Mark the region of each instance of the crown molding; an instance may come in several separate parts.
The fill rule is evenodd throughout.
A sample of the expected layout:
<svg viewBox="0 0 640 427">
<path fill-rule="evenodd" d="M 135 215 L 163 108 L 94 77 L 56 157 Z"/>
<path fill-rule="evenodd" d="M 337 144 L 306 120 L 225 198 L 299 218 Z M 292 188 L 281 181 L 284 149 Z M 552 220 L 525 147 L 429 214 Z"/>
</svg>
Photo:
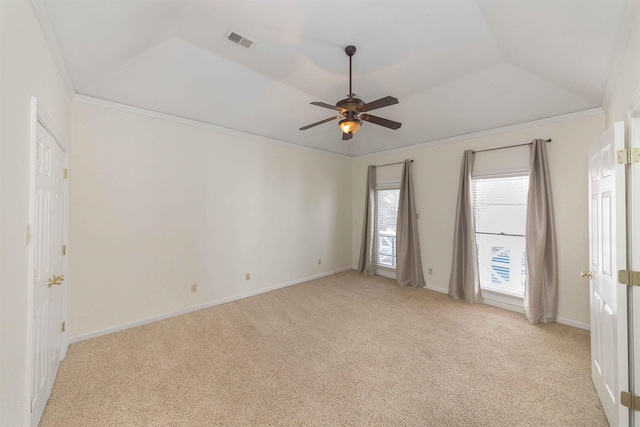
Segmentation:
<svg viewBox="0 0 640 427">
<path fill-rule="evenodd" d="M 84 95 L 76 94 L 72 100 L 76 102 L 103 107 L 168 121 L 185 125 L 214 131 L 234 136 L 237 136 L 261 142 L 279 145 L 299 150 L 340 158 L 351 159 L 351 156 L 318 149 L 263 136 L 224 127 L 204 122 L 163 113 L 106 100 Z"/>
<path fill-rule="evenodd" d="M 615 86 L 623 57 L 630 39 L 633 27 L 633 23 L 636 15 L 640 13 L 640 2 L 633 0 L 628 0 L 623 17 L 623 21 L 616 39 L 613 58 L 612 59 L 610 71 L 608 75 L 602 100 L 601 107 L 605 110 L 607 110 L 613 94 L 613 90 Z"/>
<path fill-rule="evenodd" d="M 472 133 L 443 139 L 435 140 L 384 151 L 352 157 L 354 159 L 363 159 L 402 152 L 414 150 L 422 148 L 462 141 L 475 138 L 504 133 L 535 127 L 543 126 L 566 121 L 587 117 L 604 114 L 604 110 L 600 107 L 590 109 L 533 121 Z"/>
<path fill-rule="evenodd" d="M 31 96 L 32 109 L 35 105 L 36 113 L 36 119 L 51 135 L 56 142 L 65 153 L 69 151 L 69 147 L 66 143 L 62 135 L 58 130 L 55 124 L 55 122 L 51 117 L 38 99 L 37 97 Z"/>
<path fill-rule="evenodd" d="M 43 0 L 32 0 L 32 4 L 38 18 L 45 37 L 47 41 L 59 72 L 71 100 L 73 100 L 76 93 L 67 67 L 61 50 L 56 37 Z"/>
<path fill-rule="evenodd" d="M 401 152 L 409 151 L 432 146 L 457 142 L 480 137 L 510 132 L 518 130 L 541 126 L 587 117 L 604 114 L 603 109 L 599 107 L 563 115 L 522 123 L 463 135 L 437 140 L 430 141 L 389 150 L 357 156 L 351 156 L 318 149 L 233 129 L 195 120 L 158 112 L 85 95 L 76 94 L 73 100 L 80 103 L 98 106 L 146 116 L 194 127 L 206 129 L 230 135 L 251 139 L 257 141 L 289 147 L 295 149 L 346 159 L 362 159 Z"/>
</svg>

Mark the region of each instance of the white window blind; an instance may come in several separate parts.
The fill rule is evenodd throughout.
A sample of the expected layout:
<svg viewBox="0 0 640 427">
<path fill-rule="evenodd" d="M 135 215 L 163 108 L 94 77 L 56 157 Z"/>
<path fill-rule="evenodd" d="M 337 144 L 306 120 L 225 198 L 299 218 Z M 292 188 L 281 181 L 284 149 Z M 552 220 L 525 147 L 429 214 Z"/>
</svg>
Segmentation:
<svg viewBox="0 0 640 427">
<path fill-rule="evenodd" d="M 525 262 L 525 229 L 527 198 L 529 176 L 511 176 L 509 177 L 476 179 L 472 180 L 472 188 L 477 249 L 480 274 L 480 282 L 482 288 L 504 293 L 523 296 L 526 277 Z"/>
<path fill-rule="evenodd" d="M 376 252 L 376 265 L 395 269 L 396 265 L 396 230 L 398 205 L 400 189 L 381 189 L 376 191 Z"/>
</svg>

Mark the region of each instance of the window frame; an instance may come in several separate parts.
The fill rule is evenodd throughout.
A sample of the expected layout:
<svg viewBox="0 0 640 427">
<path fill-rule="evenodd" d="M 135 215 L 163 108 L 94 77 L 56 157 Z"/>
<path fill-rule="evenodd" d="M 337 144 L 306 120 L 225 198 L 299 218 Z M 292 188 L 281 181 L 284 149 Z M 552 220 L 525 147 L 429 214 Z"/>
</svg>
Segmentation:
<svg viewBox="0 0 640 427">
<path fill-rule="evenodd" d="M 374 248 L 375 254 L 375 274 L 395 279 L 396 277 L 396 268 L 378 264 L 378 240 L 379 242 L 378 233 L 378 191 L 383 190 L 400 190 L 401 181 L 388 181 L 386 182 L 381 182 L 376 184 L 375 193 L 375 223 L 374 238 L 375 244 Z M 396 212 L 396 224 L 397 222 L 397 210 Z M 397 256 L 397 249 L 396 251 L 396 258 Z"/>
<path fill-rule="evenodd" d="M 481 292 L 486 299 L 489 300 L 489 304 L 505 308 L 513 309 L 515 307 L 519 308 L 518 312 L 523 310 L 522 305 L 526 291 L 526 272 L 525 275 L 525 288 L 522 295 L 509 291 L 502 291 L 489 287 L 484 287 L 480 281 Z M 513 171 L 513 172 L 490 174 L 484 174 L 471 177 L 473 189 L 473 181 L 478 180 L 485 180 L 511 178 L 526 177 L 530 176 L 529 171 Z M 474 229 L 474 239 L 476 246 L 476 253 L 479 261 L 478 243 L 476 238 L 478 231 Z M 475 200 L 472 200 L 472 209 L 474 213 L 474 224 L 475 222 Z M 526 268 L 526 246 L 524 251 L 525 259 L 525 270 Z M 522 237 L 526 240 L 526 229 Z"/>
</svg>

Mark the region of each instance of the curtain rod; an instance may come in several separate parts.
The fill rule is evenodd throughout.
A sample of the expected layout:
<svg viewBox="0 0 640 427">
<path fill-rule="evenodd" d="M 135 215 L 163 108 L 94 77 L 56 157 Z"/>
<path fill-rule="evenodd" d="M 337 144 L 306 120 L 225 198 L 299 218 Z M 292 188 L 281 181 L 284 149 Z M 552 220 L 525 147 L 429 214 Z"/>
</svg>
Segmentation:
<svg viewBox="0 0 640 427">
<path fill-rule="evenodd" d="M 400 164 L 404 164 L 404 161 L 400 162 L 398 162 L 386 164 L 380 165 L 372 165 L 375 167 L 382 167 L 387 166 Z M 410 160 L 411 163 L 413 163 L 413 160 Z"/>
<path fill-rule="evenodd" d="M 512 148 L 522 146 L 530 145 L 533 143 L 523 143 L 525 144 L 521 144 L 506 146 L 493 148 L 481 150 L 473 151 L 475 153 L 491 151 L 509 148 Z M 548 139 L 543 142 L 551 143 L 552 139 Z"/>
</svg>

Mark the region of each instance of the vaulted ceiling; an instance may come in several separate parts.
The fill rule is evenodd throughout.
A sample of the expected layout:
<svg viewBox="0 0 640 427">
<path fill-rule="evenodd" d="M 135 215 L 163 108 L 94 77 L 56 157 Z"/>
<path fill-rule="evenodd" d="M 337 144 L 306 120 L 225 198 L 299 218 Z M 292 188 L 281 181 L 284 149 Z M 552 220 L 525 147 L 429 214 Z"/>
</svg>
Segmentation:
<svg viewBox="0 0 640 427">
<path fill-rule="evenodd" d="M 624 39 L 625 14 L 630 0 L 603 0 L 471 1 L 279 0 L 267 1 L 44 0 L 44 9 L 76 93 L 341 154 L 358 156 L 585 110 L 601 106 Z M 342 141 L 337 120 L 300 132 L 299 127 L 336 115 L 330 110 L 310 105 L 313 100 L 333 104 L 347 95 L 349 64 L 343 48 L 355 44 L 353 91 L 368 102 L 388 95 L 397 97 L 401 103 L 375 111 L 376 115 L 403 123 L 396 131 L 368 123 L 349 141 Z M 249 50 L 228 40 L 226 36 L 231 30 L 256 41 Z"/>
</svg>

